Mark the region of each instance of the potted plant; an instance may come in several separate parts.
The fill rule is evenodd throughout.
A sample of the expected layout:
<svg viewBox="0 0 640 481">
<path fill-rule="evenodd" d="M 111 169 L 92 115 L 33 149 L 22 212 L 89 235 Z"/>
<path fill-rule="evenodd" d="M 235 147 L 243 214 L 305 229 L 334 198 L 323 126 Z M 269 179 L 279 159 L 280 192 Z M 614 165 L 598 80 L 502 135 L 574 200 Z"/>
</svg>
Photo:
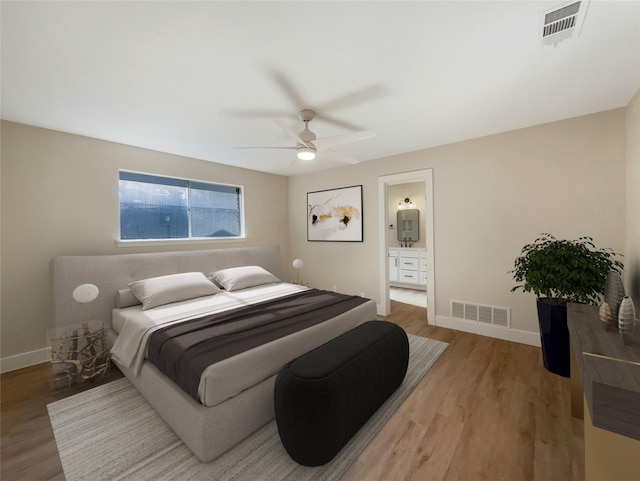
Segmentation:
<svg viewBox="0 0 640 481">
<path fill-rule="evenodd" d="M 520 284 L 512 288 L 511 292 L 519 290 L 536 293 L 537 305 L 544 365 L 551 372 L 566 377 L 570 376 L 569 335 L 567 325 L 567 302 L 594 304 L 599 304 L 607 275 L 611 270 L 620 271 L 624 265 L 614 258 L 618 255 L 610 249 L 596 248 L 591 237 L 581 237 L 576 240 L 558 240 L 553 235 L 546 233 L 537 238 L 534 242 L 523 247 L 520 255 L 515 261 L 513 272 L 514 280 Z"/>
</svg>

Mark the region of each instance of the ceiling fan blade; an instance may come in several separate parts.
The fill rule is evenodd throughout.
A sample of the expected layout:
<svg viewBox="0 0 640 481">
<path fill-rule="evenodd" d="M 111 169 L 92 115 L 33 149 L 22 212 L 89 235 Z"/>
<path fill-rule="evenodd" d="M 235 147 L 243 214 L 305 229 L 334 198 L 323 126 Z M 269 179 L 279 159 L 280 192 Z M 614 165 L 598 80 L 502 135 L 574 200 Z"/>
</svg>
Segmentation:
<svg viewBox="0 0 640 481">
<path fill-rule="evenodd" d="M 328 149 L 323 151 L 323 154 L 337 161 L 350 164 L 356 164 L 360 163 L 360 161 L 341 153 Z"/>
<path fill-rule="evenodd" d="M 296 109 L 300 109 L 304 107 L 306 103 L 293 84 L 289 80 L 282 72 L 276 70 L 272 70 L 271 73 L 276 83 L 289 99 L 292 104 Z"/>
<path fill-rule="evenodd" d="M 373 100 L 387 94 L 387 89 L 381 85 L 371 85 L 371 86 L 346 94 L 316 106 L 317 109 L 321 111 L 331 111 L 367 102 L 368 101 Z"/>
<path fill-rule="evenodd" d="M 248 147 L 235 147 L 235 149 L 269 149 L 288 150 L 297 150 L 297 147 L 285 146 L 252 146 Z"/>
<path fill-rule="evenodd" d="M 272 117 L 279 117 L 286 118 L 297 121 L 298 117 L 290 112 L 279 111 L 273 110 L 249 110 L 245 111 L 235 110 L 229 110 L 222 112 L 226 115 L 233 117 L 242 119 L 247 118 L 252 119 Z"/>
<path fill-rule="evenodd" d="M 375 133 L 371 131 L 362 131 L 341 135 L 317 139 L 312 142 L 318 151 L 323 151 L 332 147 L 370 138 L 375 136 Z"/>
<path fill-rule="evenodd" d="M 300 161 L 295 155 L 292 161 L 289 165 L 289 168 L 293 168 L 298 166 L 300 163 Z"/>
<path fill-rule="evenodd" d="M 359 130 L 363 127 L 358 125 L 326 115 L 321 112 L 316 111 L 316 115 L 315 118 L 334 125 L 351 130 Z"/>
<path fill-rule="evenodd" d="M 298 134 L 293 131 L 283 120 L 277 117 L 271 117 L 272 121 L 278 125 L 286 134 L 297 142 L 303 145 L 309 145 L 300 138 Z"/>
</svg>

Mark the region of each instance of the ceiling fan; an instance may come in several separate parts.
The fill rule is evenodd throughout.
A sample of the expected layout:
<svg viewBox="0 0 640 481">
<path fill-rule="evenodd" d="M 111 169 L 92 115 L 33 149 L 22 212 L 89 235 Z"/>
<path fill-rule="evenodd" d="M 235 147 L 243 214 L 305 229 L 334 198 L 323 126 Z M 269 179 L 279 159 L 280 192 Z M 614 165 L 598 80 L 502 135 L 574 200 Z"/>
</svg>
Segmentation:
<svg viewBox="0 0 640 481">
<path fill-rule="evenodd" d="M 296 156 L 298 160 L 309 161 L 315 159 L 316 155 L 320 152 L 338 161 L 351 164 L 356 164 L 360 161 L 331 149 L 335 146 L 340 145 L 374 137 L 376 133 L 369 131 L 362 131 L 341 135 L 319 139 L 316 138 L 316 134 L 309 129 L 309 122 L 314 118 L 316 114 L 313 110 L 307 109 L 303 109 L 298 112 L 298 118 L 304 122 L 304 128 L 301 132 L 297 133 L 293 130 L 279 117 L 271 117 L 271 120 L 279 126 L 291 139 L 296 141 L 296 146 L 264 147 L 241 147 L 245 148 L 296 150 Z"/>
</svg>

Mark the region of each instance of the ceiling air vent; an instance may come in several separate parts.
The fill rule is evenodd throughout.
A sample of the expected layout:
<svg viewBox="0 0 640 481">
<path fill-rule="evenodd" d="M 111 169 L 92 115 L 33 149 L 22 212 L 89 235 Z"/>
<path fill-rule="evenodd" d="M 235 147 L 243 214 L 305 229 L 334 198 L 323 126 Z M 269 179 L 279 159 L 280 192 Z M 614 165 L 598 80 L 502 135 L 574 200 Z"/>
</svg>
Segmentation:
<svg viewBox="0 0 640 481">
<path fill-rule="evenodd" d="M 554 45 L 562 41 L 573 37 L 579 35 L 584 19 L 588 5 L 589 0 L 582 0 L 577 2 L 572 2 L 556 8 L 542 12 L 541 17 L 542 45 Z"/>
</svg>

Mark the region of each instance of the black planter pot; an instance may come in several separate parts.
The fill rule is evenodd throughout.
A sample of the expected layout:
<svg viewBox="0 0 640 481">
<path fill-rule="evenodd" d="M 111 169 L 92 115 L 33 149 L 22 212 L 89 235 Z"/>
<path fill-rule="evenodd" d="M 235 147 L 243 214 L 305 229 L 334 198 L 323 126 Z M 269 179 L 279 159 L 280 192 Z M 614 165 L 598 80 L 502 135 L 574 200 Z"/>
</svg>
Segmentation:
<svg viewBox="0 0 640 481">
<path fill-rule="evenodd" d="M 567 310 L 566 305 L 560 305 L 552 303 L 546 298 L 539 298 L 537 301 L 537 306 L 544 366 L 547 370 L 555 374 L 565 377 L 570 377 L 570 362 L 569 333 L 567 325 Z"/>
</svg>

